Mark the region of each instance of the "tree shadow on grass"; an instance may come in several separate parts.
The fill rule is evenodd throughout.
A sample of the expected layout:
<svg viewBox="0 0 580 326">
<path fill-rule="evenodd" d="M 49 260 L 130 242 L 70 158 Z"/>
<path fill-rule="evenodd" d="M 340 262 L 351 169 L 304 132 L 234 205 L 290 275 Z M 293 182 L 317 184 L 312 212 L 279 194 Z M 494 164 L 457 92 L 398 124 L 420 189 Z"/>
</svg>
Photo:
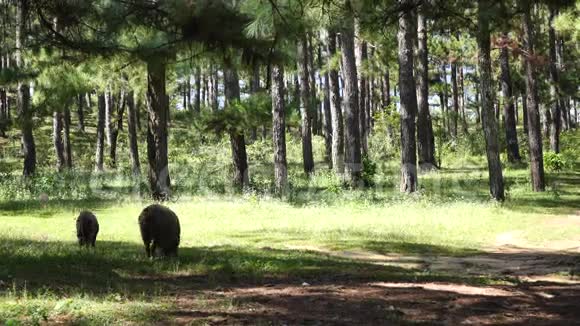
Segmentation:
<svg viewBox="0 0 580 326">
<path fill-rule="evenodd" d="M 181 248 L 179 259 L 147 260 L 142 246 L 136 243 L 99 241 L 95 250 L 79 249 L 74 242 L 47 242 L 2 238 L 0 242 L 0 296 L 9 295 L 18 296 L 25 292 L 27 296 L 50 294 L 65 297 L 82 295 L 109 300 L 119 294 L 128 301 L 141 299 L 175 301 L 173 307 L 149 317 L 156 320 L 192 322 L 196 321 L 234 325 L 245 324 L 341 324 L 392 324 L 445 322 L 455 324 L 467 321 L 476 323 L 495 318 L 497 314 L 520 314 L 527 322 L 568 322 L 580 316 L 580 287 L 573 285 L 530 285 L 511 282 L 512 286 L 496 284 L 510 284 L 511 277 L 495 276 L 483 272 L 479 275 L 454 271 L 446 273 L 382 265 L 333 256 L 316 251 L 225 246 Z M 449 253 L 446 248 L 421 244 L 393 244 L 373 240 L 366 246 L 382 253 L 398 246 L 400 250 L 429 256 Z M 578 260 L 578 256 L 565 253 L 533 253 L 555 261 Z M 529 259 L 518 253 L 497 253 L 504 260 Z M 508 295 L 489 295 L 487 290 L 514 292 Z M 546 291 L 555 296 L 550 300 L 540 294 Z M 466 289 L 476 293 L 464 293 Z"/>
<path fill-rule="evenodd" d="M 63 209 L 68 210 L 80 211 L 85 209 L 90 210 L 96 210 L 111 207 L 118 203 L 117 199 L 92 198 L 77 200 L 72 199 L 66 200 L 54 200 L 44 203 L 39 200 L 21 200 L 0 202 L 0 215 L 18 215 L 27 214 L 40 217 L 50 218 L 61 214 Z"/>
</svg>

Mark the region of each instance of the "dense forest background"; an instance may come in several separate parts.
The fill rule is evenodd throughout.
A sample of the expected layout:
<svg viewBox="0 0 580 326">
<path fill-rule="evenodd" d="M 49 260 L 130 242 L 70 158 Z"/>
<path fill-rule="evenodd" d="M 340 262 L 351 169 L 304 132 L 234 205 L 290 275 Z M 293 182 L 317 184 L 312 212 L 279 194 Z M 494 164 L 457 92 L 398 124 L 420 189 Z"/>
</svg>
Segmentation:
<svg viewBox="0 0 580 326">
<path fill-rule="evenodd" d="M 578 161 L 577 150 L 561 146 L 561 135 L 577 126 L 578 68 L 578 2 L 572 1 L 344 1 L 60 1 L 2 1 L 2 64 L 0 126 L 4 198 L 34 196 L 57 188 L 76 197 L 91 196 L 96 187 L 87 184 L 112 173 L 157 199 L 168 199 L 177 189 L 194 193 L 200 189 L 249 190 L 285 195 L 295 182 L 288 182 L 288 174 L 298 174 L 290 166 L 299 162 L 306 177 L 330 169 L 351 189 L 376 185 L 376 176 L 390 177 L 402 192 L 412 193 L 422 188 L 419 171 L 433 171 L 452 164 L 459 154 L 486 155 L 491 196 L 500 201 L 505 198 L 504 169 L 518 164 L 529 165 L 532 190 L 545 191 L 545 168 L 558 169 Z M 400 158 L 400 178 L 380 170 Z M 229 141 L 230 163 L 218 158 L 225 150 Z M 290 161 L 287 147 L 302 152 Z M 316 142 L 322 142 L 323 152 L 315 156 Z M 14 178 L 19 168 L 26 179 Z M 301 142 L 301 149 L 287 143 Z M 147 184 L 140 181 L 142 171 Z M 30 185 L 45 182 L 45 187 Z"/>
</svg>

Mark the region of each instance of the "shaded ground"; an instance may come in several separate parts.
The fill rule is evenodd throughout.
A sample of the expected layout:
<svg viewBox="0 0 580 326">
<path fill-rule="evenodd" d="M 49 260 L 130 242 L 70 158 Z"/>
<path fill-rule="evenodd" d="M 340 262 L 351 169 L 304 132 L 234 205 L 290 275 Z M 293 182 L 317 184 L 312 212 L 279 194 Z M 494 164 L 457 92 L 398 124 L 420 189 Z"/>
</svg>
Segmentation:
<svg viewBox="0 0 580 326">
<path fill-rule="evenodd" d="M 505 284 L 485 285 L 472 285 L 461 282 L 431 282 L 418 280 L 414 282 L 380 282 L 371 280 L 352 280 L 345 276 L 306 280 L 301 284 L 297 281 L 293 283 L 276 282 L 248 287 L 230 286 L 211 290 L 176 292 L 175 310 L 168 313 L 163 323 L 175 324 L 244 325 L 356 325 L 433 324 L 456 325 L 460 324 L 559 325 L 580 325 L 580 279 L 577 275 L 580 270 L 580 239 L 550 242 L 540 248 L 530 246 L 520 236 L 518 230 L 498 235 L 496 245 L 478 254 L 462 256 L 383 255 L 371 252 L 351 250 L 338 252 L 315 247 L 289 247 L 293 250 L 304 250 L 334 257 L 366 262 L 375 265 L 413 270 L 423 270 L 425 276 L 431 273 L 454 275 L 489 276 L 497 280 L 505 280 Z M 580 215 L 576 214 L 547 221 L 547 223 L 563 227 L 578 223 Z M 200 307 L 200 297 L 207 304 Z"/>
</svg>

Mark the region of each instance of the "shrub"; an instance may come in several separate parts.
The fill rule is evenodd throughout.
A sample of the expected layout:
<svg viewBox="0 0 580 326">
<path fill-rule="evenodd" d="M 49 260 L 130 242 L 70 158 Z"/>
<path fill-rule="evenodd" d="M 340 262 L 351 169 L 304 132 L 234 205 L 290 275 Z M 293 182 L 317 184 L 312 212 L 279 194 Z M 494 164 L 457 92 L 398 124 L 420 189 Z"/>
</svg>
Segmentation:
<svg viewBox="0 0 580 326">
<path fill-rule="evenodd" d="M 557 153 L 553 152 L 545 152 L 543 157 L 544 163 L 545 168 L 549 171 L 554 172 L 559 172 L 563 170 L 567 164 L 562 154 Z"/>
</svg>

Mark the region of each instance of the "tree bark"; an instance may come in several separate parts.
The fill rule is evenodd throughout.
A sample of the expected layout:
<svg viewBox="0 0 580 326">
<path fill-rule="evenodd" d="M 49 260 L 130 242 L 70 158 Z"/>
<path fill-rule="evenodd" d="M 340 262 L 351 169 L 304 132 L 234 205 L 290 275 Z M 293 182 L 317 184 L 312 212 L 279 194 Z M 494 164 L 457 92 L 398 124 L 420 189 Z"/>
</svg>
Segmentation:
<svg viewBox="0 0 580 326">
<path fill-rule="evenodd" d="M 330 106 L 330 110 L 332 129 L 332 162 L 335 172 L 341 176 L 344 172 L 344 125 L 341 105 L 341 101 L 339 85 L 339 74 L 337 69 L 333 68 L 328 71 Z M 327 49 L 328 58 L 333 58 L 336 54 L 336 33 L 333 31 L 329 31 Z"/>
<path fill-rule="evenodd" d="M 106 104 L 105 109 L 105 133 L 107 145 L 109 147 L 111 147 L 112 136 L 113 132 L 113 116 L 112 118 L 114 107 L 114 102 L 113 95 L 110 89 L 108 89 L 105 93 Z"/>
<path fill-rule="evenodd" d="M 80 132 L 84 133 L 85 131 L 84 115 L 85 95 L 80 93 L 77 97 L 77 114 L 78 122 L 77 127 Z"/>
<path fill-rule="evenodd" d="M 407 9 L 399 15 L 398 34 L 398 50 L 399 72 L 401 131 L 401 172 L 400 191 L 410 193 L 415 192 L 418 184 L 417 172 L 416 141 L 415 133 L 416 131 L 415 119 L 417 110 L 417 102 L 416 85 L 414 76 L 413 49 L 415 29 L 413 21 L 413 13 Z M 408 6 L 414 1 L 410 0 L 400 0 L 401 6 Z"/>
<path fill-rule="evenodd" d="M 489 6 L 489 0 L 478 0 L 478 30 L 477 39 L 479 54 L 480 87 L 481 91 L 481 106 L 483 127 L 486 143 L 486 150 L 489 174 L 490 191 L 491 195 L 495 200 L 502 201 L 505 199 L 503 177 L 499 151 L 498 128 L 498 123 L 494 116 L 493 101 L 493 89 L 492 84 L 490 27 L 491 15 L 486 11 Z"/>
<path fill-rule="evenodd" d="M 298 71 L 300 78 L 300 109 L 302 121 L 301 128 L 303 159 L 303 164 L 304 172 L 309 176 L 314 170 L 314 164 L 312 146 L 312 120 L 311 116 L 312 108 L 312 98 L 310 92 L 309 72 L 308 67 L 309 65 L 307 40 L 305 35 L 303 35 L 298 45 Z"/>
<path fill-rule="evenodd" d="M 325 161 L 328 163 L 329 169 L 333 169 L 332 152 L 332 137 L 333 137 L 331 112 L 330 76 L 327 70 L 321 77 L 320 83 L 323 88 L 322 115 L 322 132 L 325 142 Z M 322 70 L 324 62 L 329 60 L 328 47 L 324 47 L 324 61 L 323 60 L 323 56 L 322 45 L 318 52 L 318 67 L 322 75 Z"/>
<path fill-rule="evenodd" d="M 526 135 L 528 134 L 528 118 L 527 113 L 528 115 L 527 102 L 527 97 L 524 93 L 522 96 L 522 120 L 523 130 Z"/>
<path fill-rule="evenodd" d="M 283 65 L 273 65 L 271 71 L 271 86 L 273 124 L 274 164 L 275 191 L 278 196 L 285 196 L 288 190 L 287 169 L 286 146 L 286 139 L 285 134 L 286 130 L 285 113 L 285 100 L 284 77 Z"/>
<path fill-rule="evenodd" d="M 114 106 L 116 109 L 116 113 L 113 121 L 111 117 L 110 126 L 110 143 L 109 152 L 110 164 L 111 168 L 117 168 L 117 146 L 118 136 L 120 131 L 123 127 L 123 117 L 125 109 L 125 92 L 123 89 L 119 94 L 114 100 L 118 98 L 118 102 Z"/>
<path fill-rule="evenodd" d="M 56 169 L 59 173 L 62 171 L 65 163 L 63 147 L 62 134 L 62 128 L 63 130 L 62 121 L 62 113 L 56 110 L 53 114 L 53 145 L 55 150 L 56 158 Z"/>
<path fill-rule="evenodd" d="M 66 103 L 64 108 L 63 115 L 63 141 L 64 163 L 66 168 L 70 170 L 73 166 L 72 156 L 72 152 L 70 134 L 71 116 L 70 107 L 71 103 Z M 71 102 L 74 102 L 74 99 L 71 99 Z"/>
<path fill-rule="evenodd" d="M 103 160 L 105 136 L 105 115 L 106 99 L 104 94 L 100 93 L 98 96 L 98 101 L 97 124 L 97 128 L 96 132 L 97 136 L 96 152 L 95 159 L 95 172 L 103 172 Z"/>
<path fill-rule="evenodd" d="M 151 194 L 154 200 L 164 201 L 169 199 L 170 195 L 170 178 L 168 162 L 168 144 L 167 119 L 169 99 L 166 93 L 166 63 L 160 59 L 147 61 L 148 88 L 147 92 L 148 108 L 148 129 L 147 146 L 149 169 L 148 176 Z"/>
<path fill-rule="evenodd" d="M 356 187 L 360 186 L 362 168 L 361 155 L 361 136 L 359 126 L 359 118 L 358 81 L 355 54 L 354 33 L 354 19 L 351 14 L 348 14 L 344 22 L 344 27 L 341 33 L 342 59 L 342 67 L 344 83 L 343 100 L 343 111 L 345 123 L 345 181 L 352 187 Z M 350 2 L 347 0 L 345 2 L 349 7 L 346 11 L 350 10 Z"/>
<path fill-rule="evenodd" d="M 308 33 L 306 40 L 307 48 L 307 62 L 308 66 L 309 86 L 310 104 L 311 102 L 310 110 L 311 126 L 313 134 L 317 135 L 321 134 L 322 125 L 317 104 L 318 100 L 317 99 L 316 74 L 316 71 L 314 63 L 314 49 L 312 44 L 313 40 L 311 33 Z"/>
<path fill-rule="evenodd" d="M 201 111 L 201 70 L 199 66 L 196 66 L 195 71 L 195 86 L 194 105 L 194 109 L 195 113 L 199 114 Z"/>
<path fill-rule="evenodd" d="M 549 23 L 549 54 L 550 90 L 551 100 L 550 107 L 551 113 L 550 140 L 550 148 L 553 152 L 558 153 L 560 152 L 560 133 L 562 124 L 561 117 L 562 116 L 561 111 L 566 108 L 561 106 L 562 102 L 559 86 L 559 74 L 557 66 L 556 34 L 554 26 L 554 22 L 557 12 L 554 6 L 550 6 Z"/>
<path fill-rule="evenodd" d="M 521 157 L 519 151 L 519 147 L 516 126 L 516 116 L 517 112 L 515 110 L 512 86 L 511 73 L 509 63 L 509 53 L 508 48 L 504 46 L 501 50 L 500 55 L 501 77 L 502 92 L 504 103 L 503 107 L 504 111 L 504 121 L 507 147 L 508 161 L 512 163 L 521 161 Z M 504 32 L 503 36 L 506 40 L 508 38 L 508 34 Z"/>
<path fill-rule="evenodd" d="M 429 107 L 429 96 L 428 55 L 427 23 L 425 15 L 423 13 L 424 8 L 420 8 L 417 16 L 418 26 L 417 58 L 416 63 L 417 89 L 418 119 L 417 117 L 417 142 L 419 158 L 419 165 L 422 170 L 431 170 L 437 167 L 435 156 L 435 146 L 432 122 Z"/>
<path fill-rule="evenodd" d="M 368 154 L 368 136 L 366 119 L 367 121 L 367 108 L 368 104 L 367 97 L 367 85 L 368 81 L 363 71 L 363 65 L 368 61 L 368 47 L 366 42 L 361 38 L 359 28 L 360 30 L 359 22 L 355 20 L 355 49 L 356 63 L 358 78 L 358 119 L 360 136 L 361 146 L 361 153 L 363 156 Z"/>
<path fill-rule="evenodd" d="M 459 106 L 459 94 L 457 78 L 457 63 L 452 61 L 451 68 L 451 77 L 452 89 L 453 107 L 453 111 L 451 115 L 451 134 L 453 139 L 457 139 L 458 131 Z"/>
<path fill-rule="evenodd" d="M 34 174 L 36 169 L 36 147 L 33 132 L 33 120 L 32 122 L 33 113 L 30 107 L 30 88 L 26 81 L 19 81 L 17 85 L 17 100 L 19 111 L 18 118 L 21 130 L 21 138 L 24 157 L 23 172 L 23 176 L 30 176 Z M 15 54 L 16 67 L 21 69 L 24 68 L 23 53 L 24 42 L 27 32 L 28 20 L 27 22 L 29 1 L 27 0 L 20 0 L 17 5 L 16 20 L 16 50 Z"/>
<path fill-rule="evenodd" d="M 129 91 L 127 97 L 127 102 L 128 115 L 127 119 L 128 125 L 128 137 L 129 143 L 130 157 L 132 165 L 132 172 L 134 176 L 140 176 L 141 173 L 140 168 L 139 156 L 138 147 L 138 137 L 136 127 L 137 121 L 136 108 L 134 98 L 134 91 Z"/>
<path fill-rule="evenodd" d="M 219 101 L 218 103 L 219 81 L 219 77 L 217 68 L 212 64 L 210 67 L 210 99 L 210 104 L 212 112 L 216 112 L 218 109 Z"/>
<path fill-rule="evenodd" d="M 529 1 L 524 1 L 524 17 L 523 21 L 524 41 L 524 48 L 528 56 L 525 60 L 526 74 L 527 113 L 528 127 L 528 140 L 530 151 L 530 164 L 532 184 L 533 191 L 539 192 L 545 190 L 545 182 L 543 160 L 543 156 L 542 139 L 540 123 L 540 117 L 538 105 L 539 100 L 538 95 L 537 78 L 536 69 L 532 59 L 535 54 L 533 39 L 533 28 L 530 9 L 531 5 Z"/>
<path fill-rule="evenodd" d="M 233 176 L 233 186 L 239 191 L 243 191 L 243 189 L 249 185 L 248 165 L 244 132 L 235 128 L 229 131 L 232 154 L 234 171 Z M 225 89 L 226 105 L 230 106 L 235 102 L 240 100 L 240 96 L 239 79 L 237 71 L 234 67 L 229 66 L 224 69 L 224 79 Z"/>
</svg>

